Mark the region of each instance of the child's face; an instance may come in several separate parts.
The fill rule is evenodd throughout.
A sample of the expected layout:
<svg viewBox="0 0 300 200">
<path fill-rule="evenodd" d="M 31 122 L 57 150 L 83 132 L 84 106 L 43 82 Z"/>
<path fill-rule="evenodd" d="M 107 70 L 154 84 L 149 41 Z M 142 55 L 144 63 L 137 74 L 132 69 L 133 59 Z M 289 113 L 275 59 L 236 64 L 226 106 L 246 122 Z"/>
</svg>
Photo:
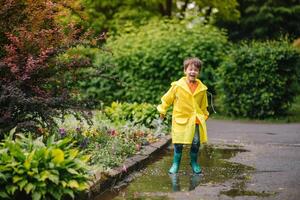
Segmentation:
<svg viewBox="0 0 300 200">
<path fill-rule="evenodd" d="M 193 82 L 197 80 L 196 79 L 199 73 L 199 69 L 192 64 L 188 66 L 184 71 L 185 75 L 186 75 L 187 79 L 189 82 Z"/>
</svg>

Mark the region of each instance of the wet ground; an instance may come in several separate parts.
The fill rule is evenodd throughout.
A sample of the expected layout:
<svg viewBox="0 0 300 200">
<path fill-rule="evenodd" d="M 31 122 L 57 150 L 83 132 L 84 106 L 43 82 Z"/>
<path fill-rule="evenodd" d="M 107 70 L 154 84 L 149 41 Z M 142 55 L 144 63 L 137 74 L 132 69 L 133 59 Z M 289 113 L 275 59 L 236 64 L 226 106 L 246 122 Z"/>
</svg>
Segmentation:
<svg viewBox="0 0 300 200">
<path fill-rule="evenodd" d="M 170 199 L 169 194 L 173 192 L 186 192 L 194 190 L 196 187 L 214 184 L 221 184 L 229 180 L 237 180 L 236 185 L 240 186 L 246 181 L 250 175 L 255 169 L 252 167 L 233 162 L 228 161 L 228 159 L 234 157 L 236 154 L 247 151 L 239 146 L 233 146 L 229 145 L 220 147 L 211 145 L 206 145 L 201 148 L 199 156 L 199 160 L 203 169 L 203 174 L 199 175 L 192 173 L 189 163 L 189 146 L 185 146 L 181 166 L 179 173 L 175 175 L 171 175 L 167 173 L 172 161 L 173 151 L 171 148 L 167 149 L 155 158 L 155 162 L 149 165 L 145 169 L 133 174 L 124 181 L 105 193 L 95 198 L 95 200 L 126 199 Z M 222 191 L 224 195 L 232 196 L 241 195 L 238 193 L 245 193 L 245 189 L 241 187 L 233 187 L 232 190 Z M 262 194 L 251 191 L 248 191 L 249 195 L 262 195 Z"/>
<path fill-rule="evenodd" d="M 172 156 L 172 150 L 168 149 L 158 157 L 152 159 L 154 162 L 141 171 L 136 173 L 112 190 L 96 198 L 95 200 L 116 199 L 139 199 L 143 200 L 160 199 L 183 199 L 212 200 L 219 199 L 250 200 L 254 199 L 273 200 L 300 200 L 300 124 L 273 124 L 249 123 L 234 121 L 208 120 L 208 127 L 209 146 L 201 150 L 200 161 L 204 172 L 202 176 L 195 176 L 191 174 L 191 170 L 188 159 L 188 148 L 185 148 L 185 152 L 179 175 L 179 176 L 169 176 L 167 172 L 171 164 Z"/>
</svg>

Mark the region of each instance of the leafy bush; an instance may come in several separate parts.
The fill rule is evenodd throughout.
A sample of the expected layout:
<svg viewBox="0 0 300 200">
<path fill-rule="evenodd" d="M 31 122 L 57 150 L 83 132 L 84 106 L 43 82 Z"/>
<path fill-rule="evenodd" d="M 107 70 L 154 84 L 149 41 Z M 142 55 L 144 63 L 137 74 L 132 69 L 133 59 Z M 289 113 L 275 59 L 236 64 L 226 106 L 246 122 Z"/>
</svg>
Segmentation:
<svg viewBox="0 0 300 200">
<path fill-rule="evenodd" d="M 31 136 L 27 138 L 19 134 L 15 140 L 10 136 L 5 138 L 0 144 L 0 151 L 1 155 L 0 160 L 0 195 L 1 199 L 31 199 L 35 200 L 44 199 L 62 199 L 68 196 L 74 198 L 75 193 L 85 190 L 88 186 L 87 182 L 89 178 L 88 171 L 89 169 L 87 164 L 89 156 L 79 153 L 78 149 L 72 147 L 73 145 L 70 138 L 65 138 L 62 140 L 54 141 L 54 137 L 49 137 L 46 143 L 43 144 L 42 137 L 33 140 Z"/>
<path fill-rule="evenodd" d="M 109 137 L 107 141 L 105 143 L 101 141 L 103 137 L 99 136 L 89 145 L 88 149 L 91 153 L 92 154 L 91 163 L 95 165 L 99 166 L 104 169 L 110 168 L 118 166 L 123 162 L 125 158 L 129 157 L 134 154 L 138 150 L 136 147 L 136 141 L 127 137 L 125 137 L 121 135 L 114 135 L 116 136 Z M 115 130 L 114 131 L 117 133 Z"/>
<path fill-rule="evenodd" d="M 122 136 L 118 129 L 112 125 L 112 121 L 104 120 L 104 116 L 101 116 L 101 121 L 94 121 L 93 125 L 89 127 L 86 123 L 77 121 L 73 116 L 67 116 L 59 131 L 58 137 L 63 138 L 70 137 L 76 140 L 75 145 L 83 151 L 88 153 L 91 155 L 90 164 L 98 167 L 103 170 L 120 165 L 125 158 L 130 156 L 135 153 L 135 141 L 128 137 L 125 138 L 126 135 Z M 98 117 L 99 120 L 99 113 L 97 113 Z"/>
<path fill-rule="evenodd" d="M 115 108 L 108 108 L 112 115 L 108 118 L 107 114 L 101 111 L 94 111 L 92 119 L 93 123 L 91 126 L 84 121 L 79 121 L 73 116 L 66 116 L 64 122 L 60 124 L 60 128 L 58 136 L 62 138 L 69 137 L 76 139 L 76 145 L 81 149 L 91 155 L 90 164 L 94 165 L 105 171 L 110 168 L 118 166 L 128 157 L 129 157 L 141 149 L 143 145 L 147 145 L 158 140 L 159 137 L 168 133 L 168 126 L 165 124 L 159 124 L 152 121 L 151 128 L 146 127 L 141 120 L 135 120 L 140 122 L 138 123 L 129 120 L 133 120 L 131 112 L 138 111 L 142 119 L 147 119 L 142 117 L 142 108 L 144 107 L 137 104 L 124 104 L 115 103 Z M 128 111 L 122 113 L 118 117 L 118 113 L 121 108 Z M 145 104 L 150 111 L 153 107 L 153 105 Z"/>
<path fill-rule="evenodd" d="M 38 127 L 46 127 L 50 129 L 55 127 L 54 118 L 60 115 L 63 111 L 68 112 L 70 108 L 78 106 L 72 97 L 73 92 L 67 88 L 67 82 L 74 81 L 77 70 L 83 68 L 91 67 L 89 58 L 76 55 L 69 56 L 68 59 L 58 59 L 59 56 L 66 53 L 68 48 L 73 47 L 79 44 L 87 44 L 88 37 L 79 30 L 72 24 L 64 26 L 58 23 L 57 18 L 62 9 L 69 6 L 71 2 L 43 1 L 12 1 L 6 0 L 1 2 L 4 6 L 0 6 L 0 22 L 1 26 L 0 39 L 0 139 L 4 133 L 15 127 L 22 129 L 38 132 Z M 66 74 L 73 78 L 67 79 Z"/>
<path fill-rule="evenodd" d="M 299 70 L 298 72 L 300 54 L 286 41 L 281 39 L 281 41 L 257 42 L 252 42 L 249 44 L 244 43 L 236 46 L 231 52 L 226 61 L 222 65 L 218 72 L 220 80 L 218 84 L 219 105 L 222 105 L 222 109 L 227 115 L 238 116 L 253 118 L 263 118 L 271 116 L 276 116 L 283 115 L 293 100 L 298 90 L 297 80 L 299 82 Z"/>
<path fill-rule="evenodd" d="M 113 102 L 110 107 L 106 106 L 104 111 L 105 113 L 111 120 L 116 122 L 121 121 L 130 121 L 136 124 L 143 124 L 148 127 L 151 127 L 151 124 L 154 119 L 158 118 L 158 113 L 155 105 L 144 103 L 139 104 L 137 103 L 128 103 L 124 102 L 124 103 Z"/>
<path fill-rule="evenodd" d="M 128 27 L 125 31 L 118 36 L 109 38 L 105 48 L 111 50 L 112 55 L 108 53 L 99 56 L 99 65 L 112 65 L 114 68 L 112 75 L 118 74 L 118 80 L 103 81 L 95 79 L 86 81 L 84 85 L 85 89 L 92 88 L 94 90 L 87 90 L 91 98 L 105 99 L 108 103 L 110 99 L 131 102 L 142 102 L 157 103 L 160 97 L 170 86 L 171 82 L 183 76 L 183 62 L 185 58 L 195 56 L 199 57 L 204 63 L 203 69 L 201 77 L 213 92 L 215 80 L 214 72 L 219 66 L 222 61 L 228 47 L 228 43 L 225 33 L 212 26 L 195 24 L 192 27 L 185 23 L 176 21 L 154 21 L 138 29 Z M 102 91 L 102 94 L 98 93 L 98 89 Z"/>
</svg>

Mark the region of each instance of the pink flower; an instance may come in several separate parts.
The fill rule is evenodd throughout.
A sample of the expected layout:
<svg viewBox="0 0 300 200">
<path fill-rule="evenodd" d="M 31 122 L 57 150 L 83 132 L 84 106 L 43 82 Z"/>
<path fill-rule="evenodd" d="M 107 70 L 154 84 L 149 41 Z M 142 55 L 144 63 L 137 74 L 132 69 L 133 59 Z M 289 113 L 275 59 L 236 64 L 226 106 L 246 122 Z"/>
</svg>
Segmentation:
<svg viewBox="0 0 300 200">
<path fill-rule="evenodd" d="M 66 132 L 64 128 L 59 128 L 59 132 L 61 137 L 65 137 L 66 136 Z"/>
<path fill-rule="evenodd" d="M 141 145 L 140 144 L 136 144 L 136 149 L 138 152 L 141 148 Z"/>
<path fill-rule="evenodd" d="M 117 135 L 117 131 L 113 129 L 112 128 L 109 132 L 110 135 L 112 136 L 116 136 Z"/>
<path fill-rule="evenodd" d="M 126 168 L 125 163 L 122 168 L 122 172 L 127 172 L 127 166 Z"/>
</svg>

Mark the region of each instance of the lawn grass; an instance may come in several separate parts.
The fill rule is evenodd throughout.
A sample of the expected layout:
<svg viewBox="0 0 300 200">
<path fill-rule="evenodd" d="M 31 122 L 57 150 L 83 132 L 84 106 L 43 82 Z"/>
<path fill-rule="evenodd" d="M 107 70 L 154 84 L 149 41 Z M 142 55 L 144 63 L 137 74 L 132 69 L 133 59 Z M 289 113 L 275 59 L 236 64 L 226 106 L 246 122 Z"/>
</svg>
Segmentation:
<svg viewBox="0 0 300 200">
<path fill-rule="evenodd" d="M 254 120 L 249 118 L 233 117 L 222 115 L 222 113 L 218 113 L 214 114 L 211 115 L 211 119 L 233 120 L 236 120 L 244 122 L 248 122 L 267 123 L 300 123 L 300 95 L 298 95 L 295 99 L 295 101 L 291 106 L 286 116 L 279 117 L 273 118 L 269 118 L 261 120 L 256 119 Z"/>
</svg>

